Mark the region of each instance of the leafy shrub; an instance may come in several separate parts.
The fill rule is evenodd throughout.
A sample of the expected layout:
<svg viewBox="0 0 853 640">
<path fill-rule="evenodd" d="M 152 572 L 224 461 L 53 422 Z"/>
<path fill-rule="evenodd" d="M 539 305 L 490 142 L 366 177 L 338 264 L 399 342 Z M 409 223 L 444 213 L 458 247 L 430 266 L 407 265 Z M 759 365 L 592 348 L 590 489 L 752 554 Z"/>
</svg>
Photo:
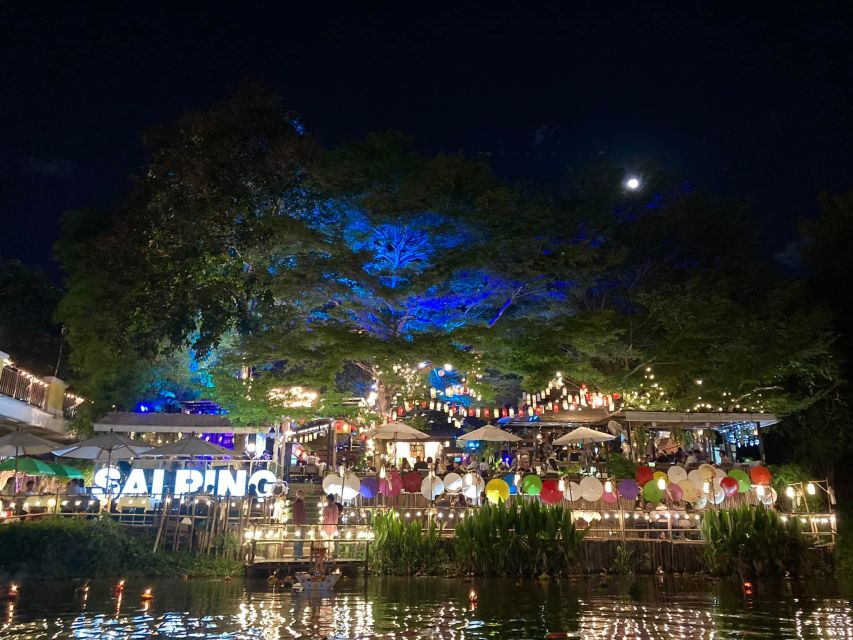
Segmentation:
<svg viewBox="0 0 853 640">
<path fill-rule="evenodd" d="M 778 512 L 759 507 L 744 507 L 736 509 L 705 512 L 702 523 L 702 535 L 706 542 L 705 552 L 710 570 L 718 575 L 737 575 L 743 578 L 783 574 L 787 571 L 799 575 L 807 546 L 796 517 L 784 522 Z"/>
<path fill-rule="evenodd" d="M 620 453 L 616 452 L 607 453 L 606 464 L 606 468 L 608 476 L 619 479 L 634 478 L 637 465 Z"/>
<path fill-rule="evenodd" d="M 497 505 L 484 505 L 468 516 L 457 522 L 455 530 L 455 561 L 460 570 L 482 575 L 511 575 L 515 576 L 566 573 L 570 571 L 584 533 L 575 527 L 571 512 L 560 505 L 547 506 L 537 501 L 514 500 L 509 506 L 502 502 Z"/>
<path fill-rule="evenodd" d="M 108 519 L 87 520 L 66 518 L 49 518 L 35 521 L 16 522 L 0 527 L 0 570 L 10 574 L 50 579 L 110 577 L 131 574 L 170 576 L 210 576 L 242 573 L 242 566 L 234 561 L 197 554 L 183 553 L 151 552 L 150 544 L 145 540 L 134 537 L 118 524 Z"/>
<path fill-rule="evenodd" d="M 372 546 L 370 562 L 371 569 L 379 573 L 397 575 L 411 575 L 419 573 L 432 574 L 445 572 L 447 556 L 441 536 L 441 528 L 433 521 L 425 526 L 418 520 L 410 521 L 403 518 L 395 511 L 374 514 L 373 523 L 374 542 Z"/>
</svg>

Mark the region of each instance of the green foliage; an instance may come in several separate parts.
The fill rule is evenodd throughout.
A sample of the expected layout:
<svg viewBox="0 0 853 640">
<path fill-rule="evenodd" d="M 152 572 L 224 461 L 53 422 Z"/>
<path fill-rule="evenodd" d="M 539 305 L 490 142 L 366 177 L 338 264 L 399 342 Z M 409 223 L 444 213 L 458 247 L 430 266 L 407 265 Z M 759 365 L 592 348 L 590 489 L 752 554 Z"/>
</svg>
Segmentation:
<svg viewBox="0 0 853 640">
<path fill-rule="evenodd" d="M 796 575 L 800 574 L 807 545 L 796 518 L 791 518 L 784 522 L 778 512 L 760 507 L 753 508 L 745 506 L 737 509 L 708 511 L 704 514 L 702 522 L 702 535 L 706 543 L 705 551 L 709 568 L 714 573 L 720 575 L 737 575 L 743 579 L 790 573 Z"/>
<path fill-rule="evenodd" d="M 633 572 L 633 552 L 623 545 L 619 545 L 616 550 L 616 556 L 613 563 L 612 572 L 618 574 L 626 575 Z"/>
<path fill-rule="evenodd" d="M 436 574 L 441 573 L 446 569 L 447 557 L 441 535 L 441 527 L 434 521 L 426 526 L 418 520 L 408 520 L 403 518 L 395 511 L 374 514 L 373 523 L 374 542 L 371 547 L 371 569 L 378 573 L 395 575 Z"/>
<path fill-rule="evenodd" d="M 795 511 L 792 499 L 786 495 L 786 488 L 790 485 L 802 485 L 795 487 L 798 493 L 806 486 L 808 482 L 817 479 L 803 465 L 796 463 L 791 463 L 780 465 L 771 465 L 770 469 L 772 476 L 772 486 L 777 491 L 778 499 L 787 510 Z M 805 494 L 805 498 L 808 504 L 808 510 L 814 513 L 827 513 L 830 509 L 826 494 L 818 489 L 814 495 Z M 805 511 L 805 507 L 802 502 L 803 498 L 800 494 L 797 511 Z"/>
<path fill-rule="evenodd" d="M 0 350 L 7 351 L 15 363 L 37 375 L 44 376 L 53 375 L 63 346 L 61 327 L 52 318 L 62 294 L 41 272 L 29 269 L 19 261 L 13 260 L 0 265 Z M 60 362 L 59 377 L 64 377 L 67 373 L 66 363 Z"/>
<path fill-rule="evenodd" d="M 636 463 L 628 459 L 622 454 L 618 452 L 608 452 L 605 463 L 608 476 L 618 479 L 623 479 L 634 478 L 637 465 Z"/>
<path fill-rule="evenodd" d="M 133 537 L 126 529 L 108 519 L 89 520 L 65 518 L 48 518 L 43 520 L 18 522 L 0 527 L 0 569 L 10 574 L 49 579 L 111 577 L 132 574 L 156 576 L 197 576 L 236 575 L 242 572 L 240 564 L 230 559 L 185 553 L 152 553 L 148 541 Z"/>
<path fill-rule="evenodd" d="M 553 575 L 569 573 L 585 533 L 575 528 L 571 512 L 560 505 L 546 506 L 537 501 L 515 500 L 511 504 L 485 505 L 457 522 L 455 529 L 455 562 L 460 570 L 480 575 L 531 576 L 545 574 Z"/>
</svg>

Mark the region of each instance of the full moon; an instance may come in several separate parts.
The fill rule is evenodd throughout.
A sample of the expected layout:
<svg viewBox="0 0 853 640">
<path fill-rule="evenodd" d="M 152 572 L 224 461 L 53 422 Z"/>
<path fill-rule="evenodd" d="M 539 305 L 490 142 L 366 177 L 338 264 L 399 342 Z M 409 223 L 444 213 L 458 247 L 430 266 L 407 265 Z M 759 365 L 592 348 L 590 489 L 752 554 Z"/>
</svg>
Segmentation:
<svg viewBox="0 0 853 640">
<path fill-rule="evenodd" d="M 640 186 L 640 180 L 635 177 L 631 177 L 626 180 L 625 185 L 629 190 L 637 190 Z"/>
</svg>

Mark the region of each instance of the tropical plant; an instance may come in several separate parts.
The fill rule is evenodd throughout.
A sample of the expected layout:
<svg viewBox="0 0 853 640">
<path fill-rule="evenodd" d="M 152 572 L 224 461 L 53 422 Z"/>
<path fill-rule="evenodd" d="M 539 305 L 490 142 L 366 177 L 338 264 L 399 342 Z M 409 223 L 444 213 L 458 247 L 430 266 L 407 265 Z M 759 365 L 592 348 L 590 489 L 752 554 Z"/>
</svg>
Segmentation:
<svg viewBox="0 0 853 640">
<path fill-rule="evenodd" d="M 373 517 L 373 532 L 375 536 L 371 554 L 371 569 L 378 573 L 395 575 L 434 574 L 446 572 L 447 557 L 441 536 L 441 528 L 434 520 L 425 526 L 420 520 L 406 520 L 393 510 L 377 514 Z"/>
<path fill-rule="evenodd" d="M 760 507 L 746 506 L 736 509 L 705 512 L 702 523 L 702 535 L 706 543 L 705 551 L 709 568 L 713 573 L 721 575 L 737 575 L 743 579 L 771 575 L 780 575 L 786 573 L 799 574 L 806 549 L 806 541 L 795 518 L 785 520 L 778 512 Z"/>
<path fill-rule="evenodd" d="M 515 576 L 568 573 L 571 569 L 581 541 L 586 533 L 575 528 L 571 511 L 559 505 L 548 506 L 536 501 L 516 500 L 509 504 L 485 505 L 457 523 L 455 531 L 455 560 L 460 570 L 481 575 L 511 575 Z"/>
<path fill-rule="evenodd" d="M 616 550 L 616 556 L 613 563 L 612 570 L 613 573 L 626 575 L 633 572 L 633 562 L 632 560 L 633 552 L 623 545 L 619 545 Z"/>
</svg>

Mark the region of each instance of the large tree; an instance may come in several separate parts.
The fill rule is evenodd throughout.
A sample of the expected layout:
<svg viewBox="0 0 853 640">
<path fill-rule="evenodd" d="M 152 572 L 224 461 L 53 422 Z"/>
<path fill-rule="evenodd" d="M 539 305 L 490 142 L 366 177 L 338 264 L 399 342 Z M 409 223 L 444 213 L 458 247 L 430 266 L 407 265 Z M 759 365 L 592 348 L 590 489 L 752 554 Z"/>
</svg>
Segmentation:
<svg viewBox="0 0 853 640">
<path fill-rule="evenodd" d="M 60 376 L 66 375 L 67 369 L 61 355 L 64 346 L 61 326 L 53 320 L 53 315 L 61 296 L 60 290 L 41 272 L 30 268 L 18 261 L 12 260 L 0 265 L 0 350 L 8 352 L 15 362 L 39 375 L 51 375 L 58 371 Z"/>
</svg>

